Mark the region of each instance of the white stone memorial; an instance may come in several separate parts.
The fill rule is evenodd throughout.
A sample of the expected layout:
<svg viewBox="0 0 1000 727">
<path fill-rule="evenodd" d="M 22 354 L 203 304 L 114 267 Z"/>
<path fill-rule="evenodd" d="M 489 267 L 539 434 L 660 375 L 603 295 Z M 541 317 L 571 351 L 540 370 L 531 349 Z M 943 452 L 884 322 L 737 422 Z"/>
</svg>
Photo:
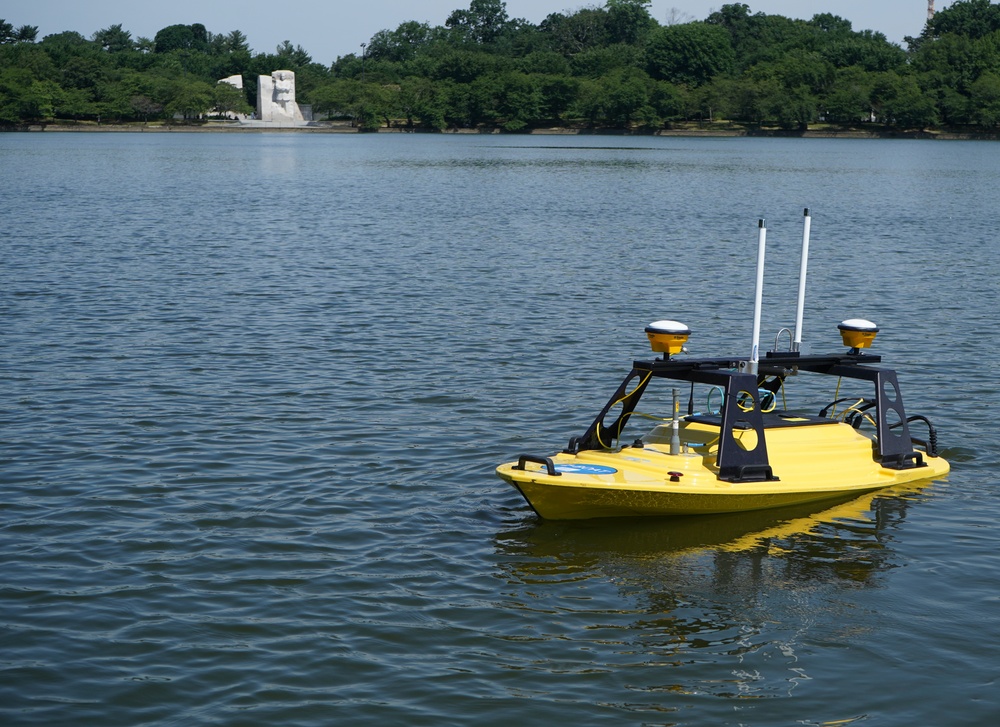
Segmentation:
<svg viewBox="0 0 1000 727">
<path fill-rule="evenodd" d="M 307 123 L 300 108 L 295 99 L 295 73 L 287 70 L 279 70 L 274 72 L 269 76 L 258 76 L 258 88 L 257 119 L 264 122 L 292 124 L 302 124 Z"/>
</svg>

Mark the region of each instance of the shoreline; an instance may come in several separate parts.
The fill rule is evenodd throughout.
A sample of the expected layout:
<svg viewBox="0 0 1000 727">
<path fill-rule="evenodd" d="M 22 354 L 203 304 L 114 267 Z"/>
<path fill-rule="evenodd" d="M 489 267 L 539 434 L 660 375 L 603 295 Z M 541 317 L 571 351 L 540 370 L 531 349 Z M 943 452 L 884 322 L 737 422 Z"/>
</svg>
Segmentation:
<svg viewBox="0 0 1000 727">
<path fill-rule="evenodd" d="M 440 131 L 422 128 L 386 127 L 371 131 L 365 131 L 345 123 L 315 123 L 305 126 L 270 126 L 242 124 L 236 122 L 209 122 L 202 124 L 131 124 L 55 123 L 0 127 L 0 132 L 106 133 L 302 133 L 335 134 L 373 134 L 384 133 L 456 135 L 466 134 L 518 136 L 640 136 L 728 138 L 750 137 L 765 138 L 917 139 L 926 140 L 977 141 L 1000 141 L 1000 132 L 967 132 L 943 130 L 926 130 L 916 131 L 812 128 L 804 130 L 791 130 L 768 128 L 682 128 L 641 131 L 607 128 L 546 127 L 517 132 L 506 132 L 500 129 L 454 128 Z"/>
</svg>

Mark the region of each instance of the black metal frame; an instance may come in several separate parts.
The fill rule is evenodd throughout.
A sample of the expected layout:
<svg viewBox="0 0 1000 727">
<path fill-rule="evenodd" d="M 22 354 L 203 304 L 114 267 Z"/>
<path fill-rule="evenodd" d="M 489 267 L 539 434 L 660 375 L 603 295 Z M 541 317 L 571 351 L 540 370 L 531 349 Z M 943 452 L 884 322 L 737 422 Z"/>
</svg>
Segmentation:
<svg viewBox="0 0 1000 727">
<path fill-rule="evenodd" d="M 771 352 L 759 363 L 757 375 L 741 371 L 741 360 L 736 358 L 676 359 L 667 358 L 634 362 L 632 370 L 584 434 L 571 440 L 566 451 L 574 454 L 582 450 L 607 448 L 620 435 L 652 378 L 663 378 L 720 387 L 725 392 L 719 418 L 720 436 L 716 463 L 719 469 L 719 479 L 731 482 L 769 481 L 779 479 L 772 470 L 768 458 L 765 432 L 766 426 L 758 390 L 770 376 L 782 380 L 798 370 L 871 382 L 875 388 L 874 402 L 877 442 L 872 455 L 884 468 L 907 469 L 926 465 L 920 452 L 914 448 L 895 371 L 869 366 L 882 360 L 880 356 L 861 353 L 854 349 L 843 354 L 805 356 L 795 352 Z M 756 435 L 756 446 L 749 450 L 739 446 L 734 431 L 753 429 Z M 604 426 L 604 417 L 619 403 L 623 410 L 611 426 Z"/>
</svg>

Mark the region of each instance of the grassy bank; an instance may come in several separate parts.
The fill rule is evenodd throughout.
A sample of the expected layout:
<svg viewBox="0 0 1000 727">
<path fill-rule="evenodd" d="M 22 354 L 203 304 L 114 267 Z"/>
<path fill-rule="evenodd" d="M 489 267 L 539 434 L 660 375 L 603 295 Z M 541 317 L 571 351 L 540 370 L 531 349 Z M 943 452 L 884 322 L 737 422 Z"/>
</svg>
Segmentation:
<svg viewBox="0 0 1000 727">
<path fill-rule="evenodd" d="M 40 132 L 120 132 L 143 133 L 264 133 L 285 132 L 308 133 L 417 133 L 561 135 L 630 136 L 825 138 L 960 140 L 1000 141 L 1000 132 L 976 129 L 895 129 L 877 125 L 848 127 L 825 124 L 813 124 L 804 129 L 790 129 L 723 122 L 674 124 L 667 128 L 654 130 L 569 126 L 535 128 L 517 132 L 508 132 L 492 127 L 468 128 L 452 128 L 441 131 L 418 127 L 409 127 L 403 124 L 363 131 L 347 121 L 317 122 L 307 126 L 270 126 L 243 124 L 231 121 L 173 122 L 138 122 L 119 124 L 110 123 L 53 121 L 26 125 L 0 127 L 1 131 Z"/>
</svg>

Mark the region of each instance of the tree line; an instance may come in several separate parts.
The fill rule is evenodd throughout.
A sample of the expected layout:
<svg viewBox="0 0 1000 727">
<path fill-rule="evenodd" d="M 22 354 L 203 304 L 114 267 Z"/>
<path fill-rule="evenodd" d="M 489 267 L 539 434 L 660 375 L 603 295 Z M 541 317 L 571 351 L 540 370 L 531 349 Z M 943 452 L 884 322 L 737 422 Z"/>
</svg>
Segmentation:
<svg viewBox="0 0 1000 727">
<path fill-rule="evenodd" d="M 60 120 L 123 121 L 202 117 L 206 111 L 249 113 L 255 101 L 257 77 L 282 68 L 296 72 L 297 99 L 319 114 L 349 119 L 363 130 L 389 125 L 431 129 L 487 127 L 515 131 L 554 125 L 656 130 L 684 123 L 733 123 L 801 129 L 818 122 L 848 127 L 876 125 L 893 129 L 960 128 L 996 129 L 1000 124 L 1000 5 L 986 0 L 958 0 L 929 19 L 919 37 L 906 37 L 904 49 L 878 32 L 853 29 L 850 21 L 827 12 L 805 21 L 753 11 L 744 3 L 727 4 L 700 21 L 675 16 L 662 24 L 649 14 L 649 0 L 616 0 L 550 15 L 537 25 L 509 15 L 503 0 L 472 0 L 467 8 L 453 11 L 442 26 L 412 21 L 378 32 L 356 53 L 341 56 L 329 67 L 314 62 L 306 49 L 286 41 L 271 53 L 252 53 L 244 33 L 213 34 L 200 24 L 167 26 L 152 38 L 134 38 L 118 24 L 85 36 L 72 30 L 37 39 L 37 28 L 0 22 L 0 125 Z M 234 74 L 244 77 L 244 91 L 217 80 Z"/>
</svg>

